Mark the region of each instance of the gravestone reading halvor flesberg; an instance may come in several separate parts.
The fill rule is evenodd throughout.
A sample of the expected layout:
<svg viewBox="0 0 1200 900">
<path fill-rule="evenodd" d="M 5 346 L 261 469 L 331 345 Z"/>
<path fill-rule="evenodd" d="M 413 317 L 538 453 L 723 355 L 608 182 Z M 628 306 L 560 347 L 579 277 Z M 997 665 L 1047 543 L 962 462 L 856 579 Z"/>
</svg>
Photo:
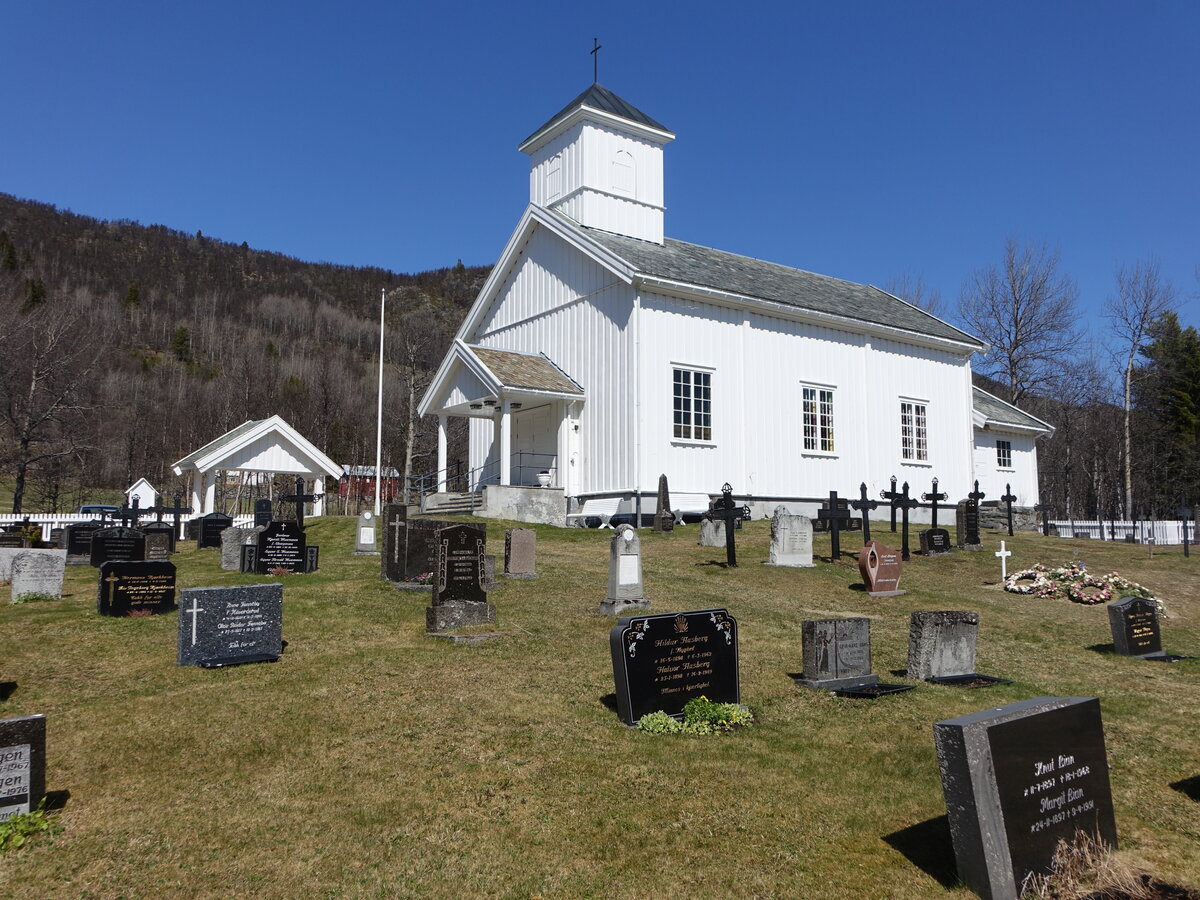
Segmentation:
<svg viewBox="0 0 1200 900">
<path fill-rule="evenodd" d="M 1072 841 L 1080 831 L 1115 849 L 1117 840 L 1099 699 L 1077 697 L 1065 698 L 1041 697 L 934 723 L 934 737 L 959 878 L 987 900 L 1017 900 L 1031 875 L 1047 873 L 1058 841 Z"/>
<path fill-rule="evenodd" d="M 196 665 L 209 668 L 255 662 L 276 661 L 282 653 L 282 613 L 283 591 L 281 583 L 256 585 L 186 589 L 180 592 L 180 609 L 178 631 L 177 665 Z"/>
<path fill-rule="evenodd" d="M 436 633 L 449 631 L 460 627 L 496 623 L 495 606 L 487 602 L 487 594 L 483 587 L 485 539 L 479 528 L 467 525 L 452 525 L 437 531 L 437 553 L 432 590 L 432 605 L 426 609 L 427 632 Z"/>
<path fill-rule="evenodd" d="M 740 704 L 737 624 L 725 608 L 621 618 L 610 632 L 610 647 L 619 716 L 628 725 L 635 725 L 642 716 L 660 710 L 678 718 L 689 700 L 702 696 L 714 702 Z"/>
</svg>

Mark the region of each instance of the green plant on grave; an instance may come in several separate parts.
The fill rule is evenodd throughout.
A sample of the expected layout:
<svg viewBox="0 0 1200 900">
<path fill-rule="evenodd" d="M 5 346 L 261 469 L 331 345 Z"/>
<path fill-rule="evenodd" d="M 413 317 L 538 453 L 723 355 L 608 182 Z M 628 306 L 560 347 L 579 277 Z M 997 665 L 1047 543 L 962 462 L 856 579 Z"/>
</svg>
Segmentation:
<svg viewBox="0 0 1200 900">
<path fill-rule="evenodd" d="M 17 814 L 0 823 L 0 854 L 19 849 L 35 836 L 43 833 L 52 838 L 63 830 L 63 826 L 49 816 L 45 809 L 44 798 L 37 808 L 27 813 Z"/>
<path fill-rule="evenodd" d="M 702 696 L 685 703 L 682 722 L 662 711 L 657 711 L 644 716 L 637 722 L 637 728 L 645 733 L 658 734 L 709 734 L 725 732 L 752 724 L 753 716 L 749 711 L 735 704 L 717 703 Z"/>
<path fill-rule="evenodd" d="M 11 601 L 16 604 L 39 602 L 46 602 L 55 601 L 59 598 L 54 595 L 46 593 L 30 592 L 18 595 Z"/>
</svg>

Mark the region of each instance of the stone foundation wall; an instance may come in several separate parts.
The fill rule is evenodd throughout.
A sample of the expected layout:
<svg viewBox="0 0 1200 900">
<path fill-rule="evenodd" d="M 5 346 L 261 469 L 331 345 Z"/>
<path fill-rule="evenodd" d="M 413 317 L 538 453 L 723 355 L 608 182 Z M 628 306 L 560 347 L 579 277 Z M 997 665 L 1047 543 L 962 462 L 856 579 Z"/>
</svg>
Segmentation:
<svg viewBox="0 0 1200 900">
<path fill-rule="evenodd" d="M 992 530 L 1007 530 L 1007 509 L 1005 505 L 995 501 L 985 501 L 980 504 L 979 517 L 979 526 L 981 531 Z M 1014 531 L 1041 531 L 1040 515 L 1031 507 L 1024 507 L 1013 505 L 1013 525 Z"/>
<path fill-rule="evenodd" d="M 476 511 L 477 516 L 505 519 L 537 524 L 566 525 L 566 499 L 562 488 L 488 485 L 484 487 L 484 507 Z"/>
</svg>

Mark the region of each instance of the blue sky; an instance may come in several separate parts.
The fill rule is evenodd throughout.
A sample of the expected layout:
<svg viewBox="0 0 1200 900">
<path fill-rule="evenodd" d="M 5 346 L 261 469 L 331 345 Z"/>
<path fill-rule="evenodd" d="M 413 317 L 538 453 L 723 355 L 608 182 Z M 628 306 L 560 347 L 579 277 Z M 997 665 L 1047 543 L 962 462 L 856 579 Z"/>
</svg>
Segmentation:
<svg viewBox="0 0 1200 900">
<path fill-rule="evenodd" d="M 600 81 L 678 134 L 666 152 L 667 235 L 861 282 L 882 284 L 908 270 L 953 305 L 969 272 L 1001 259 L 1006 237 L 1052 245 L 1080 287 L 1086 318 L 1100 334 L 1099 306 L 1112 289 L 1114 266 L 1154 254 L 1182 294 L 1184 321 L 1200 325 L 1200 261 L 1200 2 L 968 2 L 479 4 L 205 2 L 62 2 L 4 3 L 3 111 L 0 115 L 0 191 L 93 216 L 163 224 L 306 259 L 409 270 L 494 262 L 528 198 L 527 161 L 515 145 L 592 81 L 592 37 L 601 41 Z"/>
</svg>

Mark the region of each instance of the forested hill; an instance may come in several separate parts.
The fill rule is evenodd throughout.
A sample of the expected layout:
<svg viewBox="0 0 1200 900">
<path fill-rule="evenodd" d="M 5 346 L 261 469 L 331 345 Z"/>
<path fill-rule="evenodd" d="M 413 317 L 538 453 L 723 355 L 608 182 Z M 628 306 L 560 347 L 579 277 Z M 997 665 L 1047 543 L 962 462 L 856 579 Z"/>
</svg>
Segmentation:
<svg viewBox="0 0 1200 900">
<path fill-rule="evenodd" d="M 0 445 L 4 477 L 27 475 L 26 508 L 46 508 L 76 483 L 123 487 L 145 476 L 163 491 L 173 487 L 168 464 L 245 420 L 280 414 L 339 463 L 373 462 L 380 289 L 388 290 L 385 456 L 399 467 L 411 440 L 417 463 L 425 451 L 420 427 L 409 422 L 411 400 L 416 398 L 490 270 L 461 265 L 415 274 L 308 262 L 162 226 L 99 220 L 0 193 L 0 372 L 3 376 L 4 431 Z"/>
</svg>

